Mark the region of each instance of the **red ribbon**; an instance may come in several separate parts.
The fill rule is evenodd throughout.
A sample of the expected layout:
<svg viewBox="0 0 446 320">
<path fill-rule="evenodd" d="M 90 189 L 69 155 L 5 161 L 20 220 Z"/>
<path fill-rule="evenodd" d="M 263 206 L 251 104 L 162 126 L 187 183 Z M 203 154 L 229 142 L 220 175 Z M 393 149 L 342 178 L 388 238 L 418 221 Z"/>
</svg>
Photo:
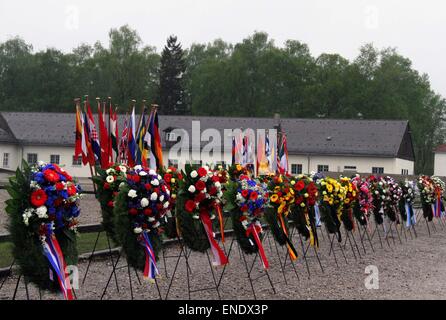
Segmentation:
<svg viewBox="0 0 446 320">
<path fill-rule="evenodd" d="M 223 215 L 221 207 L 219 204 L 216 204 L 215 207 L 216 210 L 219 218 L 220 229 L 221 237 L 223 243 L 225 242 L 224 227 Z"/>
<path fill-rule="evenodd" d="M 265 254 L 263 246 L 258 233 L 261 229 L 261 227 L 253 224 L 251 224 L 248 228 L 246 232 L 246 234 L 248 237 L 252 235 L 256 243 L 259 253 L 264 269 L 268 269 L 269 267 L 269 263 Z"/>
<path fill-rule="evenodd" d="M 210 244 L 211 250 L 213 254 L 214 258 L 214 260 L 213 264 L 216 265 L 224 265 L 228 263 L 228 259 L 223 251 L 219 246 L 217 242 L 214 237 L 212 226 L 212 222 L 210 218 L 208 213 L 201 213 L 200 218 L 203 224 L 208 240 Z"/>
</svg>

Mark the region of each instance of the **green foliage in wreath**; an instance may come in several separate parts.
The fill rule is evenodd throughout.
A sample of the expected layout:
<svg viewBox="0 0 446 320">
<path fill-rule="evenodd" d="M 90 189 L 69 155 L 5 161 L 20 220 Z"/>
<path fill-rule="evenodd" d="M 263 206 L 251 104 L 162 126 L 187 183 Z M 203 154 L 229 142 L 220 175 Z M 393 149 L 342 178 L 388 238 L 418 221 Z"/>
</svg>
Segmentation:
<svg viewBox="0 0 446 320">
<path fill-rule="evenodd" d="M 6 188 L 11 198 L 5 201 L 6 206 L 5 210 L 9 217 L 8 230 L 11 236 L 11 241 L 13 245 L 12 252 L 14 258 L 15 264 L 19 266 L 20 273 L 25 277 L 27 281 L 34 284 L 40 289 L 55 292 L 60 292 L 60 287 L 56 279 L 51 280 L 49 276 L 50 265 L 46 257 L 44 256 L 41 241 L 38 236 L 39 232 L 38 227 L 32 224 L 33 229 L 24 224 L 22 215 L 25 209 L 30 207 L 30 195 L 31 169 L 27 162 L 23 160 L 22 165 L 23 171 L 17 168 L 15 175 L 9 178 L 9 184 Z M 55 231 L 55 235 L 63 252 L 65 261 L 67 265 L 78 265 L 77 237 L 75 232 L 66 228 L 63 228 Z"/>
<path fill-rule="evenodd" d="M 120 190 L 115 199 L 115 205 L 113 211 L 113 225 L 116 242 L 121 247 L 127 258 L 127 261 L 131 266 L 140 270 L 144 270 L 145 260 L 145 254 L 143 248 L 137 239 L 138 235 L 133 232 L 133 229 L 128 212 L 127 197 L 130 187 L 126 184 L 121 186 Z M 150 232 L 149 235 L 156 259 L 158 259 L 162 244 L 162 240 L 157 232 Z"/>
</svg>

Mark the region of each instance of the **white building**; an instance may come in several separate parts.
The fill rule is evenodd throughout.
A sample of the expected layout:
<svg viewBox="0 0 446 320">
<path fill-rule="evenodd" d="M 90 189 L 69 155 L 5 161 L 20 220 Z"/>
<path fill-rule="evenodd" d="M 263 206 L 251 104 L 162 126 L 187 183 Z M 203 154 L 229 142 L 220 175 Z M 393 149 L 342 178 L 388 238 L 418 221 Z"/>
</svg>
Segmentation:
<svg viewBox="0 0 446 320">
<path fill-rule="evenodd" d="M 183 165 L 176 157 L 169 158 L 169 149 L 184 138 L 174 134 L 174 129 L 181 129 L 191 137 L 198 132 L 192 132 L 192 121 L 199 121 L 201 134 L 205 129 L 214 128 L 221 132 L 221 143 L 226 145 L 221 152 L 221 161 L 231 163 L 231 137 L 224 134 L 224 129 L 246 128 L 259 129 L 274 129 L 279 125 L 287 135 L 289 155 L 289 171 L 294 174 L 316 171 L 400 174 L 414 174 L 414 154 L 410 129 L 408 121 L 396 120 L 364 120 L 245 118 L 184 116 L 160 116 L 159 120 L 165 164 Z M 90 177 L 89 167 L 83 167 L 80 162 L 74 159 L 75 115 L 66 113 L 49 113 L 1 112 L 0 117 L 0 168 L 14 170 L 20 165 L 22 158 L 32 163 L 38 160 L 55 162 L 64 165 L 74 177 Z M 200 151 L 207 142 L 201 142 L 200 146 L 193 146 L 190 141 L 192 158 L 204 164 L 210 161 L 205 157 L 199 157 Z M 122 115 L 119 120 L 119 129 L 122 129 L 123 121 Z"/>
<path fill-rule="evenodd" d="M 446 144 L 442 144 L 444 145 L 440 145 L 435 149 L 434 166 L 434 175 L 439 176 L 446 177 Z"/>
</svg>

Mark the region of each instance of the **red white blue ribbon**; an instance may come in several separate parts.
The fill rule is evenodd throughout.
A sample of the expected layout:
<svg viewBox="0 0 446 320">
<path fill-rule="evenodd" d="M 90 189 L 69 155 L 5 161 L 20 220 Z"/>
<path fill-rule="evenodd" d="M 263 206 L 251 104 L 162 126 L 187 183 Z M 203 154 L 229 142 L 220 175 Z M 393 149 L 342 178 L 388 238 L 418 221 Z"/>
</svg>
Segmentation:
<svg viewBox="0 0 446 320">
<path fill-rule="evenodd" d="M 406 227 L 410 228 L 409 227 L 416 224 L 416 217 L 413 211 L 413 209 L 412 204 L 411 204 L 407 202 L 405 203 L 406 219 Z"/>
<path fill-rule="evenodd" d="M 315 225 L 316 227 L 320 227 L 321 225 L 320 209 L 319 208 L 318 203 L 315 203 L 314 207 L 315 217 Z"/>
<path fill-rule="evenodd" d="M 215 241 L 214 233 L 212 227 L 212 223 L 208 213 L 201 213 L 200 216 L 201 221 L 205 230 L 206 235 L 207 235 L 211 250 L 213 254 L 214 260 L 212 263 L 215 266 L 219 266 L 224 265 L 228 263 L 228 259 L 223 251 L 219 246 L 216 240 Z"/>
<path fill-rule="evenodd" d="M 70 281 L 68 275 L 66 271 L 66 266 L 63 254 L 60 248 L 58 241 L 53 232 L 52 227 L 52 223 L 48 223 L 46 227 L 45 241 L 42 243 L 43 247 L 44 254 L 48 260 L 52 268 L 55 272 L 63 295 L 66 300 L 73 300 L 73 296 Z"/>
<path fill-rule="evenodd" d="M 257 233 L 261 230 L 261 226 L 251 223 L 246 232 L 247 236 L 252 235 L 256 243 L 259 253 L 264 269 L 268 269 L 269 267 L 269 263 L 265 254 L 261 239 L 260 240 L 259 233 Z"/>
<path fill-rule="evenodd" d="M 435 217 L 440 218 L 441 216 L 441 196 L 442 195 L 438 194 L 437 195 L 435 202 L 433 206 L 433 212 Z"/>
<path fill-rule="evenodd" d="M 145 279 L 149 279 L 153 280 L 159 273 L 159 271 L 156 265 L 156 257 L 151 243 L 149 237 L 148 233 L 144 231 L 142 234 L 142 238 L 141 243 L 144 248 L 145 254 L 145 258 L 144 277 Z"/>
</svg>

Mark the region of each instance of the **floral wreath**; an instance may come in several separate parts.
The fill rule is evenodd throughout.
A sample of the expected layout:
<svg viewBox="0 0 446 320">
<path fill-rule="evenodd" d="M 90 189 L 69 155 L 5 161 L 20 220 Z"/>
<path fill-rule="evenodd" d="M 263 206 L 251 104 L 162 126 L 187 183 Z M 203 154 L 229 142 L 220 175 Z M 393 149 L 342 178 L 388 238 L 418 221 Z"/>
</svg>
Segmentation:
<svg viewBox="0 0 446 320">
<path fill-rule="evenodd" d="M 297 252 L 288 236 L 289 231 L 288 220 L 288 216 L 295 202 L 294 197 L 294 191 L 290 183 L 289 177 L 280 175 L 276 176 L 270 177 L 270 181 L 268 184 L 268 188 L 269 200 L 265 207 L 265 218 L 268 223 L 274 238 L 280 246 L 286 245 L 288 250 L 289 255 L 292 261 L 296 260 L 298 256 Z"/>
<path fill-rule="evenodd" d="M 265 204 L 268 198 L 268 194 L 266 189 L 266 185 L 262 184 L 246 175 L 240 175 L 238 180 L 234 181 L 228 183 L 226 192 L 223 194 L 226 200 L 225 209 L 231 213 L 233 229 L 237 240 L 242 250 L 248 254 L 253 254 L 258 252 L 264 268 L 269 269 L 269 264 L 262 245 L 263 231 L 261 221 L 263 214 Z"/>
<path fill-rule="evenodd" d="M 176 203 L 179 189 L 180 181 L 183 180 L 183 176 L 181 172 L 177 168 L 173 167 L 167 167 L 169 168 L 162 169 L 160 173 L 164 180 L 170 192 L 170 198 L 169 209 L 166 216 L 167 217 L 166 234 L 169 238 L 176 238 L 180 236 L 177 218 L 175 214 L 176 210 Z"/>
<path fill-rule="evenodd" d="M 337 238 L 340 243 L 342 239 L 340 230 L 341 222 L 339 217 L 342 209 L 342 202 L 344 198 L 344 194 L 343 189 L 341 185 L 337 180 L 330 177 L 324 177 L 316 180 L 316 183 L 319 189 L 320 198 L 319 203 L 321 218 L 325 225 L 329 234 L 337 234 Z"/>
<path fill-rule="evenodd" d="M 180 183 L 176 207 L 176 214 L 181 235 L 186 245 L 191 249 L 195 251 L 204 252 L 210 248 L 214 258 L 213 265 L 223 265 L 227 264 L 228 260 L 215 238 L 213 230 L 213 225 L 217 215 L 219 221 L 221 236 L 224 237 L 224 231 L 222 207 L 223 201 L 223 187 L 227 180 L 226 172 L 221 170 L 217 171 L 210 170 L 207 166 L 199 168 L 195 170 L 190 165 L 186 165 L 183 175 L 184 179 Z"/>
<path fill-rule="evenodd" d="M 291 210 L 290 215 L 291 218 L 295 224 L 298 231 L 305 239 L 310 239 L 310 244 L 318 246 L 319 245 L 318 241 L 316 225 L 315 206 L 317 202 L 318 193 L 318 189 L 313 180 L 309 177 L 301 174 L 299 176 L 290 178 L 290 184 L 294 193 L 294 205 Z"/>
<path fill-rule="evenodd" d="M 114 225 L 117 243 L 122 246 L 124 252 L 130 265 L 143 271 L 145 279 L 153 280 L 159 273 L 156 263 L 162 242 L 160 237 L 164 230 L 163 227 L 166 223 L 166 215 L 169 209 L 170 192 L 162 177 L 153 170 L 138 165 L 127 171 L 127 183 L 120 185 L 120 190 L 115 200 L 114 209 Z"/>
<path fill-rule="evenodd" d="M 413 209 L 413 205 L 415 200 L 416 195 L 415 190 L 416 187 L 415 182 L 407 180 L 399 184 L 402 191 L 402 195 L 399 202 L 399 209 L 402 219 L 402 220 L 406 222 L 406 228 L 416 224 L 416 216 Z"/>
<path fill-rule="evenodd" d="M 110 236 L 115 243 L 117 242 L 114 231 L 113 222 L 113 211 L 115 198 L 119 192 L 119 188 L 122 183 L 127 183 L 127 172 L 129 169 L 127 165 L 123 164 L 114 164 L 106 169 L 97 168 L 97 175 L 92 178 L 96 186 L 96 195 L 101 207 L 102 221 L 102 225 L 108 236 Z"/>
<path fill-rule="evenodd" d="M 340 177 L 340 182 L 341 186 L 344 196 L 342 202 L 342 208 L 340 217 L 343 224 L 347 231 L 351 231 L 355 229 L 355 225 L 353 209 L 357 202 L 357 189 L 356 184 L 352 183 L 349 177 Z"/>
<path fill-rule="evenodd" d="M 14 246 L 13 253 L 15 260 L 18 264 L 23 275 L 41 289 L 55 292 L 60 290 L 66 300 L 74 299 L 68 273 L 68 266 L 77 264 L 78 256 L 76 241 L 76 234 L 77 218 L 80 214 L 79 203 L 81 189 L 67 172 L 56 164 L 48 164 L 43 162 L 30 166 L 23 160 L 21 169 L 17 169 L 15 175 L 9 179 L 7 190 L 11 197 L 6 203 L 6 210 L 10 218 L 9 228 Z"/>
<path fill-rule="evenodd" d="M 368 180 L 363 178 L 357 173 L 352 179 L 352 183 L 356 186 L 357 192 L 357 200 L 353 207 L 353 212 L 356 218 L 360 225 L 364 226 L 368 225 L 368 221 L 373 209 L 373 196 L 371 190 L 370 184 Z"/>
</svg>

